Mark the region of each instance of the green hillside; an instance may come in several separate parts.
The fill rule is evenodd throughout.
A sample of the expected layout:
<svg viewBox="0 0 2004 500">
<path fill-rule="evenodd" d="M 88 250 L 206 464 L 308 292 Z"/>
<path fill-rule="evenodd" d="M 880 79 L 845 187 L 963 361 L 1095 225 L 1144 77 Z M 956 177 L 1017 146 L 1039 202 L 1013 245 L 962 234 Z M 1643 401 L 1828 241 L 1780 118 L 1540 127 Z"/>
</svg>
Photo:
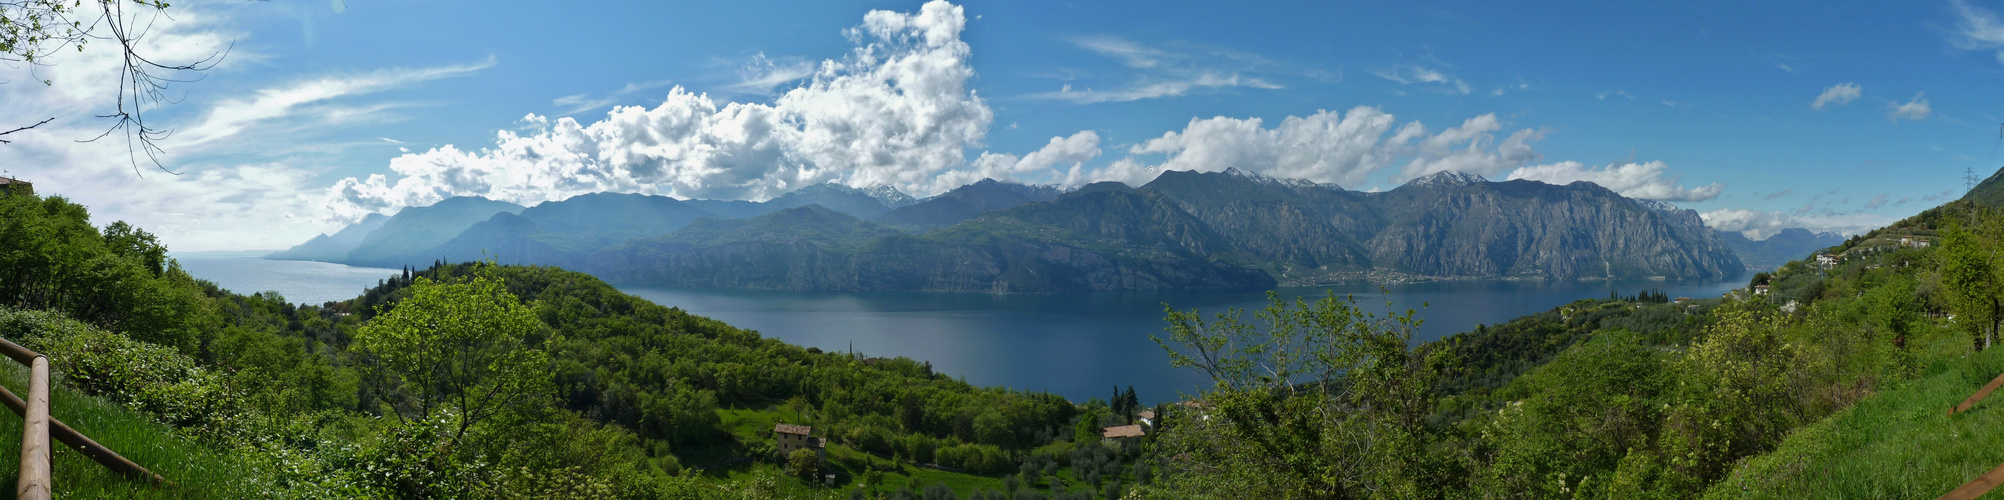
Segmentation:
<svg viewBox="0 0 2004 500">
<path fill-rule="evenodd" d="M 1968 201 L 1990 207 L 2004 207 L 2004 167 L 2000 169 L 1976 185 L 1960 199 L 1963 201 Z"/>
<path fill-rule="evenodd" d="M 1161 406 L 1146 438 L 1104 442 L 1099 429 L 1130 422 L 1141 410 L 1128 396 L 1079 403 L 1047 394 L 973 386 L 935 372 L 923 361 L 807 350 L 621 293 L 589 275 L 545 267 L 452 264 L 391 276 L 356 299 L 317 306 L 295 306 L 272 294 L 239 295 L 186 275 L 146 232 L 121 224 L 91 227 L 85 210 L 62 199 L 15 195 L 0 198 L 0 335 L 51 356 L 64 384 L 56 414 L 177 480 L 208 485 L 191 495 L 371 498 L 508 497 L 566 498 L 867 497 L 1211 498 L 1498 497 L 1685 498 L 1699 496 L 1935 496 L 2003 462 L 1993 400 L 1953 417 L 1943 411 L 2004 370 L 1998 335 L 2004 278 L 2004 213 L 1967 202 L 1940 207 L 1837 246 L 1834 266 L 1794 261 L 1726 296 L 1676 300 L 1657 292 L 1585 300 L 1433 342 L 1413 342 L 1413 326 L 1432 311 L 1372 313 L 1345 298 L 1283 304 L 1249 315 L 1169 310 L 1162 342 L 1175 363 L 1203 369 L 1219 383 L 1191 406 Z M 986 214 L 968 223 L 957 243 L 1103 239 L 1173 255 L 1223 244 L 1163 195 L 1141 191 L 1103 190 Z M 789 221 L 846 221 L 878 241 L 948 244 L 900 235 L 841 214 L 809 207 L 687 232 L 679 245 L 706 245 L 783 232 Z M 826 453 L 779 457 L 773 432 L 778 423 L 812 426 Z M 124 495 L 130 485 L 89 475 L 71 456 L 62 468 L 83 495 Z M 853 245 L 848 233 L 795 233 L 783 244 Z M 1932 247 L 1902 246 L 1900 236 L 1928 237 Z M 1053 206 L 1088 205 L 1098 218 Z"/>
<path fill-rule="evenodd" d="M 297 306 L 270 292 L 242 296 L 189 276 L 143 231 L 116 223 L 98 231 L 81 208 L 60 197 L 0 196 L 0 274 L 0 336 L 49 355 L 62 383 L 101 400 L 103 409 L 77 409 L 60 397 L 56 413 L 143 462 L 158 461 L 163 475 L 216 488 L 165 493 L 200 497 L 415 498 L 714 498 L 720 495 L 783 498 L 946 490 L 960 496 L 1014 489 L 1064 493 L 1108 488 L 1086 478 L 1147 478 L 1140 446 L 1100 445 L 1089 430 L 1122 421 L 1104 401 L 1078 404 L 1047 394 L 977 387 L 933 372 L 925 362 L 808 350 L 621 293 L 590 276 L 551 268 L 458 264 L 392 276 L 353 301 Z M 777 423 L 808 425 L 829 441 L 824 462 L 776 456 L 773 429 Z M 123 488 L 115 482 L 78 479 L 78 488 Z M 1004 478 L 1056 460 L 1033 479 Z M 818 478 L 835 474 L 834 488 Z"/>
</svg>

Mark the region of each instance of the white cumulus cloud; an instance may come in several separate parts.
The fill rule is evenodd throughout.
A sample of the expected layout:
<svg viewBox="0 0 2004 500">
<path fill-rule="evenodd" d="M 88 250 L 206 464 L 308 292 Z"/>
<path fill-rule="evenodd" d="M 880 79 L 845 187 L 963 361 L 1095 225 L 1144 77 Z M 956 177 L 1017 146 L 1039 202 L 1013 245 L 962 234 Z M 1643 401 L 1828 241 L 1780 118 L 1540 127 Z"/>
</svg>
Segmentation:
<svg viewBox="0 0 2004 500">
<path fill-rule="evenodd" d="M 1666 177 L 1667 165 L 1660 161 L 1591 167 L 1572 160 L 1550 164 L 1523 167 L 1510 172 L 1508 180 L 1532 180 L 1561 185 L 1579 181 L 1591 182 L 1631 198 L 1665 201 L 1695 202 L 1709 200 L 1718 196 L 1725 187 L 1717 182 L 1691 189 L 1677 185 L 1681 177 L 1673 175 Z"/>
<path fill-rule="evenodd" d="M 1083 163 L 1098 157 L 1103 152 L 1099 146 L 1100 139 L 1095 131 L 1082 131 L 1067 137 L 1054 137 L 1042 148 L 1021 157 L 1012 154 L 985 152 L 971 163 L 971 168 L 948 171 L 935 178 L 928 191 L 937 192 L 972 183 L 986 178 L 1001 179 L 1011 179 L 1033 174 L 1059 171 L 1060 167 L 1073 178 L 1080 176 Z"/>
<path fill-rule="evenodd" d="M 1835 232 L 1846 236 L 1864 233 L 1894 222 L 1892 218 L 1865 213 L 1804 215 L 1780 212 L 1760 211 L 1735 208 L 1725 208 L 1699 214 L 1706 225 L 1716 230 L 1739 232 L 1751 240 L 1764 240 L 1787 228 L 1801 228 L 1816 232 Z"/>
<path fill-rule="evenodd" d="M 1440 172 L 1460 172 L 1492 177 L 1506 170 L 1539 159 L 1540 155 L 1530 148 L 1530 143 L 1542 139 L 1547 132 L 1542 129 L 1523 129 L 1509 135 L 1499 143 L 1491 133 L 1502 129 L 1500 121 L 1491 113 L 1467 119 L 1461 126 L 1449 128 L 1431 136 L 1426 135 L 1425 127 L 1417 122 L 1411 122 L 1404 126 L 1394 142 L 1403 145 L 1403 138 L 1418 138 L 1411 151 L 1415 156 L 1393 181 L 1403 181 Z"/>
<path fill-rule="evenodd" d="M 1163 161 L 1151 165 L 1131 156 L 1115 162 L 1088 179 L 1144 182 L 1164 170 L 1217 171 L 1232 167 L 1268 175 L 1355 187 L 1361 185 L 1369 175 L 1401 159 L 1410 158 L 1395 182 L 1445 170 L 1492 176 L 1540 157 L 1529 145 L 1545 136 L 1543 129 L 1522 129 L 1498 141 L 1492 132 L 1502 129 L 1500 121 L 1491 113 L 1466 120 L 1463 124 L 1431 135 L 1423 124 L 1412 121 L 1398 126 L 1394 116 L 1376 107 L 1359 106 L 1346 113 L 1323 110 L 1305 117 L 1291 115 L 1270 129 L 1261 118 L 1216 117 L 1192 120 L 1183 130 L 1169 132 L 1131 147 L 1129 155 L 1164 155 Z"/>
<path fill-rule="evenodd" d="M 1842 106 L 1859 98 L 1862 94 L 1862 87 L 1856 83 L 1848 82 L 1828 87 L 1812 103 L 1812 109 L 1821 110 L 1830 105 Z"/>
<path fill-rule="evenodd" d="M 1911 101 L 1904 103 L 1889 103 L 1890 110 L 1887 116 L 1889 120 L 1897 121 L 1903 119 L 1919 121 L 1928 118 L 1932 112 L 1931 106 L 1928 100 L 1924 98 L 1924 93 L 1918 93 Z"/>
<path fill-rule="evenodd" d="M 1109 166 L 1104 178 L 1111 180 L 1130 180 L 1116 178 L 1141 176 L 1141 169 L 1219 171 L 1232 167 L 1278 176 L 1349 185 L 1362 182 L 1367 174 L 1384 166 L 1393 158 L 1382 141 L 1395 123 L 1393 116 L 1375 107 L 1359 106 L 1346 113 L 1325 110 L 1306 117 L 1290 116 L 1273 128 L 1265 128 L 1263 119 L 1218 117 L 1192 120 L 1182 131 L 1172 131 L 1129 148 L 1131 155 L 1167 155 L 1166 161 L 1146 167 L 1137 162 Z"/>
<path fill-rule="evenodd" d="M 860 25 L 844 32 L 857 46 L 843 59 L 821 61 L 807 82 L 782 93 L 769 104 L 723 102 L 676 87 L 656 107 L 615 107 L 604 119 L 587 125 L 570 118 L 525 117 L 526 133 L 498 132 L 495 146 L 474 151 L 447 146 L 402 156 L 389 162 L 395 174 L 343 179 L 326 191 L 325 206 L 335 221 L 352 221 L 369 212 L 392 212 L 400 207 L 426 204 L 451 196 L 474 195 L 527 204 L 598 191 L 639 192 L 689 198 L 764 199 L 804 186 L 833 180 L 854 185 L 889 184 L 909 191 L 930 188 L 939 174 L 967 164 L 964 149 L 979 145 L 993 119 L 993 110 L 966 84 L 975 75 L 968 63 L 971 51 L 960 36 L 967 23 L 962 7 L 934 0 L 915 13 L 871 11 Z"/>
</svg>

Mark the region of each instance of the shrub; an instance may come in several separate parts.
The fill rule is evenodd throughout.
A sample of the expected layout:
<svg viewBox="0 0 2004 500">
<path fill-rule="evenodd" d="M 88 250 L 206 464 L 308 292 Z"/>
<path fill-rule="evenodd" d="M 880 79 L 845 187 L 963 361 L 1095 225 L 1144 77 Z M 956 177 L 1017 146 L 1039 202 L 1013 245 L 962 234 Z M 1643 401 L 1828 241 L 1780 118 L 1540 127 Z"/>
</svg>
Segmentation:
<svg viewBox="0 0 2004 500">
<path fill-rule="evenodd" d="M 1007 453 L 997 446 L 983 444 L 963 444 L 941 448 L 934 453 L 939 465 L 963 470 L 971 473 L 987 475 L 1007 472 L 1015 468 Z"/>
</svg>

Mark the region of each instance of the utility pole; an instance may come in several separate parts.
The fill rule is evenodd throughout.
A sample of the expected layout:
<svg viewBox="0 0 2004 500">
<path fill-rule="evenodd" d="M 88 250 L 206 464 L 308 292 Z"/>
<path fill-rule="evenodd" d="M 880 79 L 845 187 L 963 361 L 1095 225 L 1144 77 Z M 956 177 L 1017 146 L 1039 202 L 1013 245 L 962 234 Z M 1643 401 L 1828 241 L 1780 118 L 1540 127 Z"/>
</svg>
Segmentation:
<svg viewBox="0 0 2004 500">
<path fill-rule="evenodd" d="M 1965 185 L 1965 197 L 1977 185 L 1978 179 L 1972 168 L 1966 166 L 1964 175 Z M 1988 161 L 1986 163 L 1986 169 L 1991 165 L 1996 164 L 1996 157 L 1999 145 L 2004 143 L 2004 124 L 2000 124 L 1999 134 L 1997 142 L 1993 142 L 1993 149 Z"/>
</svg>

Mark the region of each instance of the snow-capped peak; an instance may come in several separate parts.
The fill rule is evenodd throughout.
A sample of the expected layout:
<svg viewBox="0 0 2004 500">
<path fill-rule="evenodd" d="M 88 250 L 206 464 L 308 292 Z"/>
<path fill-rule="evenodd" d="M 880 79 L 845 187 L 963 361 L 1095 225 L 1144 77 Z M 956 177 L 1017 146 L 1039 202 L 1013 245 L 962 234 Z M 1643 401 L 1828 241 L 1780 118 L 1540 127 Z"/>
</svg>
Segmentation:
<svg viewBox="0 0 2004 500">
<path fill-rule="evenodd" d="M 1228 167 L 1223 173 L 1229 175 L 1245 178 L 1260 183 L 1300 188 L 1305 187 L 1320 187 L 1321 185 L 1315 182 L 1304 179 L 1278 178 L 1265 175 L 1254 172 L 1248 172 L 1240 170 L 1235 167 Z"/>
<path fill-rule="evenodd" d="M 1436 186 L 1463 186 L 1487 182 L 1486 178 L 1479 175 L 1452 171 L 1442 171 L 1414 179 L 1405 184 L 1409 186 L 1431 187 Z"/>
<path fill-rule="evenodd" d="M 1667 202 L 1657 200 L 1637 199 L 1633 200 L 1642 207 L 1661 212 L 1681 212 L 1681 208 Z"/>
<path fill-rule="evenodd" d="M 914 204 L 919 201 L 889 184 L 878 183 L 860 189 L 861 192 L 879 201 L 889 208 L 897 208 Z"/>
</svg>

